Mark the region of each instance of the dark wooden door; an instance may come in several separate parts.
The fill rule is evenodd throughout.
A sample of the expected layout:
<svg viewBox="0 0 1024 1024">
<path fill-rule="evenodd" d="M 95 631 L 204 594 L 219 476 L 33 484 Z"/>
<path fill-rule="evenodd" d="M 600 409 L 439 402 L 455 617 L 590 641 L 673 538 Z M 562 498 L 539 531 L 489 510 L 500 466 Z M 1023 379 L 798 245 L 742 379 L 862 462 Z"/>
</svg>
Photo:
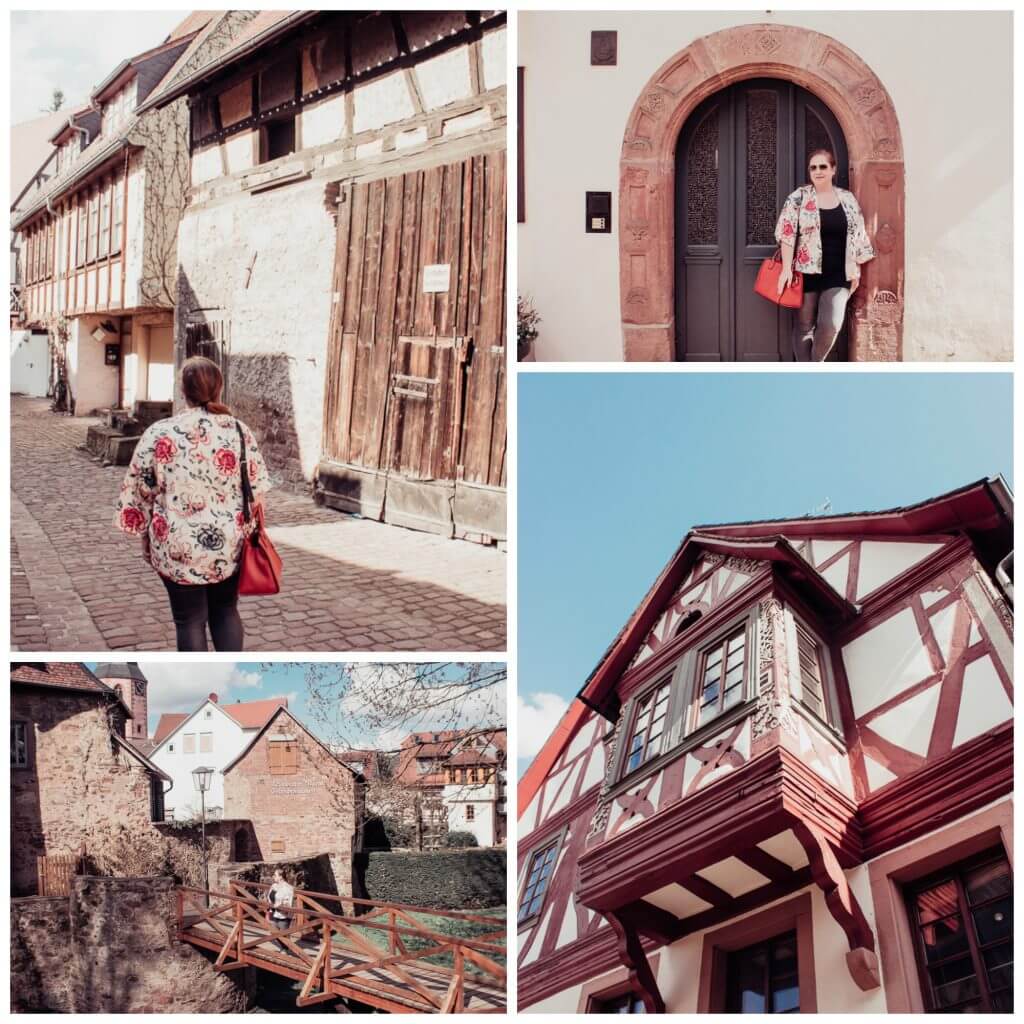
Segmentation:
<svg viewBox="0 0 1024 1024">
<path fill-rule="evenodd" d="M 752 289 L 761 261 L 775 252 L 774 228 L 785 197 L 807 178 L 807 157 L 815 148 L 830 148 L 837 156 L 836 184 L 848 188 L 848 158 L 845 140 L 836 118 L 820 100 L 794 84 L 772 79 L 757 79 L 736 84 L 712 96 L 691 115 L 679 136 L 676 154 L 676 231 L 675 235 L 677 359 L 692 361 L 791 361 L 792 314 L 755 295 Z M 846 359 L 845 329 L 830 358 Z"/>
<path fill-rule="evenodd" d="M 503 150 L 373 181 L 347 184 L 340 187 L 332 327 L 328 353 L 323 456 L 319 476 L 321 496 L 330 504 L 374 518 L 448 534 L 503 537 L 506 424 L 505 349 L 505 154 Z"/>
</svg>

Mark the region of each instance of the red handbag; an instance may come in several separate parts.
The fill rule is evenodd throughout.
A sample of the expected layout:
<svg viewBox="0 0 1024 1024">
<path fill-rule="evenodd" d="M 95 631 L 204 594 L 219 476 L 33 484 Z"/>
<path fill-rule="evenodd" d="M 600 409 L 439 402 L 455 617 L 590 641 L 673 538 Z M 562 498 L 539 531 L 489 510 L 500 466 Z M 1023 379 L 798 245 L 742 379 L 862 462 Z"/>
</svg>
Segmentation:
<svg viewBox="0 0 1024 1024">
<path fill-rule="evenodd" d="M 240 424 L 235 420 L 241 444 L 241 467 L 244 527 L 245 537 L 240 557 L 238 594 L 243 595 L 274 595 L 280 591 L 283 564 L 264 527 L 262 506 L 255 504 L 249 477 L 245 438 Z"/>
<path fill-rule="evenodd" d="M 778 282 L 782 272 L 781 250 L 777 248 L 772 257 L 763 261 L 759 269 L 754 287 L 755 293 L 776 304 L 786 308 L 798 308 L 802 305 L 803 291 L 803 274 L 793 271 L 791 280 L 780 296 L 778 292 Z"/>
</svg>

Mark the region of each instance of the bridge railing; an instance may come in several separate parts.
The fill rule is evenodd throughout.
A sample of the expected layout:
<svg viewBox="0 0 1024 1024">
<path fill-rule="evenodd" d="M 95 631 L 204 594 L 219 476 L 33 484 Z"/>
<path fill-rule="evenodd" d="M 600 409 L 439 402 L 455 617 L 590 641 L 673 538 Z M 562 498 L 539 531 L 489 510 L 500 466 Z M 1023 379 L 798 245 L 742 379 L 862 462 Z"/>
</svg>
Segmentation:
<svg viewBox="0 0 1024 1024">
<path fill-rule="evenodd" d="M 288 928 L 273 927 L 267 919 L 272 905 L 264 897 L 269 886 L 260 883 L 232 882 L 229 894 L 182 886 L 178 891 L 178 934 L 185 942 L 196 939 L 219 950 L 215 967 L 226 971 L 260 960 L 262 965 L 305 982 L 296 1003 L 304 1006 L 336 997 L 348 977 L 374 970 L 374 988 L 398 1009 L 412 992 L 434 1012 L 460 1012 L 467 1007 L 467 987 L 485 981 L 504 992 L 506 984 L 504 923 L 500 918 L 468 912 L 447 911 L 296 890 Z M 415 918 L 416 912 L 485 928 L 484 934 L 465 937 L 438 932 Z M 359 907 L 361 914 L 331 913 L 324 902 Z M 273 940 L 278 948 L 271 955 L 258 948 Z M 433 988 L 423 982 L 428 974 L 435 982 Z M 335 957 L 343 961 L 347 955 L 351 962 L 335 965 Z M 444 982 L 440 992 L 436 982 Z"/>
</svg>

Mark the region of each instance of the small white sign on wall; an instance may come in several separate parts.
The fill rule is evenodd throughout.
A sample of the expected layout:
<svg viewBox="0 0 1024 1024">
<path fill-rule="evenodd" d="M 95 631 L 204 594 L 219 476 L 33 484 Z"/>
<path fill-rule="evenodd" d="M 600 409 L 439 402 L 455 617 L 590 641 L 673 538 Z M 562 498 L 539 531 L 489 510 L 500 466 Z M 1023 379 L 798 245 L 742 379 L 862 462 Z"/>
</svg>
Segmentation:
<svg viewBox="0 0 1024 1024">
<path fill-rule="evenodd" d="M 430 293 L 447 292 L 450 288 L 451 264 L 424 265 L 423 272 L 423 293 Z"/>
</svg>

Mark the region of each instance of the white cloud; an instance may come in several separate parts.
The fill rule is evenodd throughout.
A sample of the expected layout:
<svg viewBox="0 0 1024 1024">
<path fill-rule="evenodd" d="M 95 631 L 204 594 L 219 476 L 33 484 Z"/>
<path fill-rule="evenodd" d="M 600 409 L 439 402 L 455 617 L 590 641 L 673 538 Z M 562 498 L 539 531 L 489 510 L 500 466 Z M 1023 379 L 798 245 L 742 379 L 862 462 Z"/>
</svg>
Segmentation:
<svg viewBox="0 0 1024 1024">
<path fill-rule="evenodd" d="M 89 94 L 121 61 L 159 45 L 187 15 L 187 11 L 62 11 L 14 11 L 11 15 L 10 73 L 11 77 L 11 120 L 16 124 L 36 117 L 49 103 L 54 88 L 63 89 L 66 99 L 64 110 L 86 101 Z"/>
<path fill-rule="evenodd" d="M 536 755 L 553 732 L 555 727 L 568 708 L 568 702 L 559 695 L 547 692 L 536 692 L 517 696 L 517 722 L 518 748 L 517 753 L 519 758 L 531 758 Z"/>
<path fill-rule="evenodd" d="M 211 693 L 216 693 L 220 702 L 225 704 L 231 697 L 247 695 L 237 693 L 260 685 L 262 677 L 258 672 L 244 671 L 234 662 L 191 663 L 143 662 L 139 665 L 148 682 L 148 705 L 154 728 L 158 716 L 165 712 L 184 712 L 192 710 Z"/>
</svg>

